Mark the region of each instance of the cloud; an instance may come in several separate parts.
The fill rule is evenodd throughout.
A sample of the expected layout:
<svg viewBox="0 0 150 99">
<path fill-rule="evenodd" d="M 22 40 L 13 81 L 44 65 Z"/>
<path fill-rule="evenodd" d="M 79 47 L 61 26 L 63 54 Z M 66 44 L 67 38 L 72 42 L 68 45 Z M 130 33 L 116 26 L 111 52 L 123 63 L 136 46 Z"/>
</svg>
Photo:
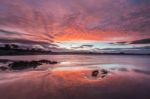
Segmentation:
<svg viewBox="0 0 150 99">
<path fill-rule="evenodd" d="M 24 39 L 0 39 L 0 42 L 3 43 L 16 43 L 27 44 L 31 45 L 30 44 L 32 45 L 33 44 L 51 44 L 46 42 L 41 41 L 37 41 Z"/>
<path fill-rule="evenodd" d="M 55 42 L 68 41 L 77 41 L 77 46 L 71 46 L 72 49 L 87 49 L 91 50 L 95 48 L 95 45 L 97 46 L 96 48 L 101 48 L 105 47 L 112 48 L 114 47 L 119 48 L 133 47 L 130 45 L 141 44 L 144 46 L 144 44 L 149 44 L 149 39 L 143 40 L 142 39 L 150 37 L 149 31 L 150 25 L 150 6 L 149 8 L 150 0 L 45 0 L 47 1 L 39 0 L 0 0 L 0 42 L 5 43 L 16 43 L 34 45 L 38 45 L 39 47 L 50 48 L 50 49 L 68 51 L 68 49 L 62 48 L 63 43 L 61 46 L 56 46 Z M 92 41 L 106 41 L 110 43 L 101 43 L 97 42 L 93 44 L 90 43 L 86 44 L 81 44 L 81 40 Z"/>
<path fill-rule="evenodd" d="M 16 32 L 11 31 L 3 30 L 5 29 L 0 29 L 0 34 L 12 35 L 15 34 L 21 34 Z"/>
<path fill-rule="evenodd" d="M 124 41 L 122 42 L 109 43 L 109 44 L 118 45 L 127 45 L 129 43 Z"/>
<path fill-rule="evenodd" d="M 30 40 L 35 39 L 38 40 L 36 39 L 43 40 L 49 42 L 53 42 L 50 37 L 47 38 L 46 36 L 38 35 L 30 33 L 20 32 L 15 31 L 17 30 L 12 30 L 0 29 L 0 35 L 1 35 L 0 39 L 3 38 L 1 39 L 8 38 L 13 39 L 17 39 L 21 37 L 23 38 L 21 39 L 32 39 Z"/>
<path fill-rule="evenodd" d="M 94 46 L 92 45 L 81 45 L 80 48 L 92 48 Z"/>
<path fill-rule="evenodd" d="M 147 39 L 136 40 L 131 42 L 130 44 L 150 44 L 150 38 L 145 38 Z"/>
<path fill-rule="evenodd" d="M 0 46 L 4 46 L 4 44 L 16 44 L 20 46 L 20 48 L 37 48 L 45 50 L 50 50 L 55 51 L 62 50 L 58 47 L 60 46 L 56 46 L 58 45 L 52 43 L 52 42 L 38 41 L 26 39 L 0 39 Z"/>
<path fill-rule="evenodd" d="M 128 39 L 129 40 L 139 39 L 141 38 L 150 37 L 149 33 L 150 23 L 149 19 L 150 15 L 149 12 L 150 8 L 149 6 L 150 2 L 147 0 L 111 0 L 48 0 L 43 2 L 42 0 L 14 0 L 13 2 L 10 0 L 0 0 L 0 26 L 2 27 L 14 29 L 18 28 L 25 32 L 25 33 L 35 35 L 35 39 L 37 35 L 38 36 L 45 37 L 40 39 L 50 39 L 55 41 L 79 40 L 94 40 L 113 41 L 115 37 L 117 41 Z M 19 33 L 22 34 L 24 33 Z"/>
<path fill-rule="evenodd" d="M 146 75 L 150 75 L 150 71 L 146 70 L 134 69 L 132 69 L 133 71 L 137 73 L 141 73 Z"/>
<path fill-rule="evenodd" d="M 82 46 L 77 46 L 71 47 L 72 51 L 73 49 L 80 50 L 88 50 L 92 49 L 94 45 L 80 45 Z"/>
</svg>

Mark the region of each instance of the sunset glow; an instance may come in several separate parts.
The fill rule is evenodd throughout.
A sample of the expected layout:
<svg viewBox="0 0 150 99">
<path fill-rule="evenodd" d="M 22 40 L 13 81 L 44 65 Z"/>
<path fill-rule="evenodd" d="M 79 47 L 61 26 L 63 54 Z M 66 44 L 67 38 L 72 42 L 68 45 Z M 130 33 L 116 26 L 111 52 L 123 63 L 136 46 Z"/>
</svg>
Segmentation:
<svg viewBox="0 0 150 99">
<path fill-rule="evenodd" d="M 82 41 L 87 42 L 94 42 L 93 46 L 102 44 L 100 48 L 110 48 L 115 45 L 109 44 L 111 43 L 124 42 L 128 43 L 137 40 L 150 39 L 150 27 L 149 12 L 150 8 L 148 4 L 150 3 L 148 0 L 106 0 L 49 0 L 45 1 L 41 0 L 14 0 L 13 2 L 10 0 L 0 0 L 0 35 L 1 43 L 15 43 L 23 45 L 26 45 L 31 47 L 37 45 L 41 46 L 42 48 L 46 48 L 51 47 L 48 49 L 54 49 L 58 51 L 62 46 L 57 42 L 63 43 L 63 42 L 67 43 L 74 42 L 81 42 L 81 43 L 75 45 L 71 44 L 76 47 L 80 47 L 81 45 Z M 72 47 L 64 45 L 64 49 Z M 119 43 L 117 48 L 120 48 Z M 140 45 L 135 44 L 135 47 Z M 149 46 L 148 44 L 143 46 Z M 128 45 L 127 47 L 133 45 Z"/>
</svg>

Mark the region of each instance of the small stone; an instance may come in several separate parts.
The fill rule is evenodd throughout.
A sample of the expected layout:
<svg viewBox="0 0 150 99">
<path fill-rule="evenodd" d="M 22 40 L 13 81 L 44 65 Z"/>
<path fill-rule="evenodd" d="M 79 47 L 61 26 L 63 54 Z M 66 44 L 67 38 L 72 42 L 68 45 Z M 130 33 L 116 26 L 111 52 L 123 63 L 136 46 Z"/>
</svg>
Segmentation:
<svg viewBox="0 0 150 99">
<path fill-rule="evenodd" d="M 101 74 L 107 74 L 109 72 L 107 70 L 103 69 L 101 70 Z"/>
<path fill-rule="evenodd" d="M 99 71 L 98 70 L 94 70 L 92 73 L 93 78 L 94 77 L 97 77 L 99 73 Z"/>
</svg>

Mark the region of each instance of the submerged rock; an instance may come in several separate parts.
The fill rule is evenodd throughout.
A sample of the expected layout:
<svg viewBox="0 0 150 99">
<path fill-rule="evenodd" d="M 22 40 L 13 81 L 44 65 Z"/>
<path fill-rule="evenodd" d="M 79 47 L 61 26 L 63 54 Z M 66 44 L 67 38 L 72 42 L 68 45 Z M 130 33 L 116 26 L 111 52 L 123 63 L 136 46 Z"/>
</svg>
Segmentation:
<svg viewBox="0 0 150 99">
<path fill-rule="evenodd" d="M 101 70 L 101 74 L 107 74 L 109 72 L 107 70 L 103 69 Z"/>
<path fill-rule="evenodd" d="M 4 59 L 0 59 L 0 63 L 5 63 L 12 62 L 12 60 Z"/>
<path fill-rule="evenodd" d="M 55 61 L 43 60 L 38 61 L 41 63 L 52 64 L 56 64 L 59 63 Z"/>
<path fill-rule="evenodd" d="M 38 66 L 42 65 L 43 63 L 48 64 L 56 64 L 59 62 L 46 60 L 41 60 L 39 61 L 16 61 L 12 63 L 11 63 L 7 66 L 11 68 L 9 69 L 17 70 L 21 70 L 29 68 L 36 68 Z"/>
<path fill-rule="evenodd" d="M 108 72 L 107 70 L 103 69 L 101 71 L 101 78 L 103 78 L 107 76 Z"/>
<path fill-rule="evenodd" d="M 8 69 L 7 67 L 2 66 L 1 65 L 0 70 L 4 71 Z"/>
<path fill-rule="evenodd" d="M 25 61 L 16 61 L 18 62 L 14 62 L 8 65 L 11 69 L 16 70 L 20 70 L 28 68 L 35 68 L 39 65 L 43 65 L 39 62 L 35 61 L 29 61 L 31 62 Z"/>
<path fill-rule="evenodd" d="M 93 70 L 91 76 L 93 77 L 97 77 L 98 75 L 102 78 L 104 78 L 108 73 L 108 71 L 104 69 L 100 70 Z"/>
<path fill-rule="evenodd" d="M 99 73 L 99 71 L 98 70 L 94 70 L 92 73 L 92 77 L 97 77 Z"/>
</svg>

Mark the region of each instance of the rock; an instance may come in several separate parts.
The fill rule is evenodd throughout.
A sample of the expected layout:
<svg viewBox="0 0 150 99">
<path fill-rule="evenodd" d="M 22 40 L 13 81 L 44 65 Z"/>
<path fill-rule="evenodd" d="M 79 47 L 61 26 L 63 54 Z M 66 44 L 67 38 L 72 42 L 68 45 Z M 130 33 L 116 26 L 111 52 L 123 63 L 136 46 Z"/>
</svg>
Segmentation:
<svg viewBox="0 0 150 99">
<path fill-rule="evenodd" d="M 101 78 L 103 78 L 107 75 L 101 75 Z"/>
<path fill-rule="evenodd" d="M 48 63 L 52 61 L 46 60 L 41 60 L 38 62 L 43 63 L 49 64 Z"/>
<path fill-rule="evenodd" d="M 103 69 L 99 70 L 101 71 L 97 70 L 93 70 L 91 76 L 93 77 L 97 77 L 99 74 L 101 78 L 103 78 L 107 76 L 108 72 L 107 70 Z"/>
<path fill-rule="evenodd" d="M 41 63 L 52 64 L 56 64 L 59 63 L 55 61 L 43 60 L 38 61 Z"/>
<path fill-rule="evenodd" d="M 101 74 L 108 74 L 108 71 L 104 69 L 102 69 L 101 72 Z"/>
<path fill-rule="evenodd" d="M 0 70 L 4 71 L 8 69 L 7 67 L 2 66 L 1 65 Z"/>
<path fill-rule="evenodd" d="M 101 71 L 101 78 L 103 78 L 107 76 L 108 72 L 107 70 L 103 69 Z"/>
<path fill-rule="evenodd" d="M 16 70 L 20 70 L 30 68 L 36 68 L 38 66 L 44 64 L 42 63 L 49 64 L 56 64 L 59 62 L 53 61 L 45 60 L 42 60 L 38 61 L 16 61 L 12 63 L 11 63 L 8 65 L 11 69 Z"/>
<path fill-rule="evenodd" d="M 51 61 L 50 64 L 57 64 L 59 62 L 53 61 Z"/>
<path fill-rule="evenodd" d="M 16 70 L 20 70 L 30 68 L 35 68 L 39 65 L 41 65 L 41 63 L 37 61 L 30 61 L 32 62 L 24 61 L 16 61 L 18 62 L 14 62 L 8 65 L 11 69 Z"/>
<path fill-rule="evenodd" d="M 0 59 L 0 63 L 5 63 L 12 62 L 12 60 L 2 59 Z"/>
<path fill-rule="evenodd" d="M 92 73 L 92 77 L 97 77 L 99 73 L 99 71 L 98 70 L 94 70 Z"/>
</svg>

